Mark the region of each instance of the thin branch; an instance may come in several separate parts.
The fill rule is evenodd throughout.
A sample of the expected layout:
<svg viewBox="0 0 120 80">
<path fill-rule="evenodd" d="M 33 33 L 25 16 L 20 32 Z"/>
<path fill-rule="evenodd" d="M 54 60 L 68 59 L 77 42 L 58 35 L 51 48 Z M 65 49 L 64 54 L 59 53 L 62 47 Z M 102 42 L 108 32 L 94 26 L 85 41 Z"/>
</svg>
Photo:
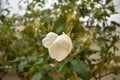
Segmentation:
<svg viewBox="0 0 120 80">
<path fill-rule="evenodd" d="M 95 77 L 100 80 L 101 78 L 113 73 L 114 72 L 109 72 L 103 75 L 99 75 L 98 77 Z"/>
</svg>

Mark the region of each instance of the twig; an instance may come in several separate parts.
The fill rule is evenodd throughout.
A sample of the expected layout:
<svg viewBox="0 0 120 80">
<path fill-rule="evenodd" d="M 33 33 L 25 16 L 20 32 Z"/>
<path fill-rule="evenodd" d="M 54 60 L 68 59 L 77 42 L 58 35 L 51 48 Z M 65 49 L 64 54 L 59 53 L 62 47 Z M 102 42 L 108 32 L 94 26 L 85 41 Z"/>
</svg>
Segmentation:
<svg viewBox="0 0 120 80">
<path fill-rule="evenodd" d="M 98 77 L 95 77 L 100 80 L 101 78 L 108 75 L 113 73 L 114 72 L 109 72 L 103 75 L 99 75 Z"/>
</svg>

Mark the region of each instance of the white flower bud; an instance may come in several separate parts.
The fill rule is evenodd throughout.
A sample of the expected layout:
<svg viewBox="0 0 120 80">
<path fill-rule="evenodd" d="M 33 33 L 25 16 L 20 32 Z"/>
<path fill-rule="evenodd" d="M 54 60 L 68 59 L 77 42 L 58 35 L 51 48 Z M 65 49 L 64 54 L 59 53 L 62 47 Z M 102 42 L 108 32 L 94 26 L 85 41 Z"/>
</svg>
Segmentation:
<svg viewBox="0 0 120 80">
<path fill-rule="evenodd" d="M 50 44 L 49 47 L 48 46 L 49 54 L 51 58 L 57 60 L 57 61 L 61 61 L 64 59 L 69 55 L 72 48 L 72 42 L 69 36 L 67 36 L 66 34 L 63 33 L 62 35 L 58 36 L 56 39 L 54 38 L 54 41 Z M 45 43 L 43 43 L 44 45 Z M 47 37 L 46 38 L 47 38 Z M 50 40 L 50 39 L 49 39 Z M 44 42 L 45 42 L 45 41 Z M 49 41 L 48 41 L 49 42 Z"/>
<path fill-rule="evenodd" d="M 15 30 L 20 32 L 24 30 L 25 28 L 25 26 L 15 26 Z"/>
</svg>

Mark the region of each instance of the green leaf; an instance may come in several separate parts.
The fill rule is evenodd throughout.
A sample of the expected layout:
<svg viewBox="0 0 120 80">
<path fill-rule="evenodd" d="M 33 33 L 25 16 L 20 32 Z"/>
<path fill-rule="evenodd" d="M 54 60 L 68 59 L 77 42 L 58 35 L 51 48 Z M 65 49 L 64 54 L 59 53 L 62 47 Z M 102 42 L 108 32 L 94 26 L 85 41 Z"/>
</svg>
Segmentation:
<svg viewBox="0 0 120 80">
<path fill-rule="evenodd" d="M 73 68 L 77 74 L 78 76 L 79 77 L 83 79 L 84 80 L 90 80 L 89 70 L 88 69 L 79 59 L 76 59 L 71 62 L 71 63 L 73 67 Z"/>
<path fill-rule="evenodd" d="M 116 27 L 114 26 L 107 26 L 109 27 L 105 27 L 104 30 L 105 32 L 109 31 L 107 32 L 114 31 L 116 30 Z"/>
<path fill-rule="evenodd" d="M 92 55 L 90 54 L 94 54 L 98 51 L 94 50 L 93 50 L 88 47 L 84 48 L 79 54 L 80 54 L 80 59 L 82 60 L 86 60 L 87 56 Z"/>
<path fill-rule="evenodd" d="M 116 80 L 115 76 L 114 78 L 113 76 L 112 80 Z"/>
<path fill-rule="evenodd" d="M 114 6 L 108 6 L 108 10 L 112 11 L 110 12 L 115 12 L 115 10 Z"/>
<path fill-rule="evenodd" d="M 70 60 L 72 58 L 68 57 L 70 58 L 67 58 L 63 61 L 57 64 L 56 69 L 57 67 L 57 72 L 60 72 L 64 67 Z"/>
<path fill-rule="evenodd" d="M 106 0 L 106 4 L 109 4 L 111 1 L 112 0 Z"/>
<path fill-rule="evenodd" d="M 53 80 L 53 78 L 49 76 L 45 79 L 48 80 Z"/>
<path fill-rule="evenodd" d="M 120 61 L 120 56 L 115 56 L 114 59 L 115 63 L 119 63 Z"/>
<path fill-rule="evenodd" d="M 23 71 L 27 63 L 26 61 L 22 62 L 18 65 L 18 71 Z"/>
<path fill-rule="evenodd" d="M 43 58 L 39 58 L 37 62 L 36 61 L 35 65 L 41 64 L 44 60 Z"/>
<path fill-rule="evenodd" d="M 53 32 L 60 33 L 62 32 L 65 27 L 66 23 L 66 17 L 64 16 L 62 17 L 60 17 L 55 23 L 53 28 Z"/>
<path fill-rule="evenodd" d="M 31 79 L 32 80 L 41 80 L 42 78 L 42 74 L 38 73 L 34 75 Z"/>
<path fill-rule="evenodd" d="M 110 22 L 114 25 L 120 26 L 120 24 L 114 21 L 112 21 Z"/>
<path fill-rule="evenodd" d="M 30 27 L 26 27 L 23 32 L 29 37 L 33 37 L 34 35 L 34 30 L 32 26 L 28 26 Z"/>
<path fill-rule="evenodd" d="M 106 11 L 104 11 L 102 15 L 108 17 L 110 17 L 110 14 Z"/>
<path fill-rule="evenodd" d="M 1 28 L 3 33 L 7 33 L 9 31 L 9 27 L 8 23 L 4 22 L 2 28 Z"/>
<path fill-rule="evenodd" d="M 114 72 L 112 72 L 116 75 L 120 74 L 120 66 L 119 68 L 118 66 L 114 68 Z"/>
<path fill-rule="evenodd" d="M 94 7 L 94 3 L 90 3 L 90 6 L 93 10 Z"/>
<path fill-rule="evenodd" d="M 46 65 L 43 66 L 43 69 L 47 72 L 53 69 L 52 68 L 51 66 L 46 64 Z"/>
</svg>

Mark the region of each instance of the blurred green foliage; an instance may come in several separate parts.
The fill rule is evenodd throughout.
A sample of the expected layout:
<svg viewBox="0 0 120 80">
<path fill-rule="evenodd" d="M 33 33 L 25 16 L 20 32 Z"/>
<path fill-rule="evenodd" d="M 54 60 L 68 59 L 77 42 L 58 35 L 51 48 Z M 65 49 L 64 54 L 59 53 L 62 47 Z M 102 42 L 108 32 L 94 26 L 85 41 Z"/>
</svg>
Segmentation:
<svg viewBox="0 0 120 80">
<path fill-rule="evenodd" d="M 17 72 L 20 77 L 24 80 L 55 80 L 57 76 L 57 80 L 76 80 L 80 78 L 84 80 L 89 80 L 94 78 L 96 80 L 104 76 L 104 74 L 111 73 L 119 74 L 120 72 L 118 71 L 120 68 L 118 65 L 120 62 L 120 56 L 116 56 L 115 54 L 118 49 L 116 45 L 115 45 L 119 40 L 119 34 L 115 34 L 116 32 L 117 27 L 120 27 L 119 23 L 112 21 L 109 25 L 108 21 L 108 17 L 110 17 L 110 15 L 115 13 L 114 5 L 113 4 L 111 0 L 58 0 L 58 2 L 54 3 L 51 8 L 40 10 L 36 10 L 34 9 L 36 5 L 37 5 L 42 8 L 46 5 L 46 0 L 33 0 L 32 2 L 26 1 L 27 3 L 27 8 L 26 12 L 23 16 L 19 16 L 15 14 L 9 17 L 4 14 L 0 14 L 0 24 L 1 22 L 0 29 L 0 65 L 3 67 L 8 66 L 12 66 Z M 69 56 L 64 60 L 60 62 L 51 59 L 49 56 L 48 49 L 44 48 L 41 41 L 45 37 L 47 33 L 51 31 L 60 34 L 64 32 L 70 36 L 72 40 L 73 44 L 73 48 Z M 97 62 L 96 61 L 95 59 L 91 60 L 89 57 L 96 54 L 99 54 L 100 58 L 99 62 L 93 64 L 92 61 Z M 22 30 L 20 30 L 16 28 L 21 26 L 26 28 Z M 4 9 L 4 11 L 7 11 L 9 16 L 10 12 L 9 9 Z M 94 48 L 90 48 L 93 44 L 97 44 Z M 113 61 L 115 65 L 110 65 Z M 50 75 L 50 74 L 52 72 L 56 74 Z M 99 49 L 96 48 L 98 47 Z"/>
</svg>

